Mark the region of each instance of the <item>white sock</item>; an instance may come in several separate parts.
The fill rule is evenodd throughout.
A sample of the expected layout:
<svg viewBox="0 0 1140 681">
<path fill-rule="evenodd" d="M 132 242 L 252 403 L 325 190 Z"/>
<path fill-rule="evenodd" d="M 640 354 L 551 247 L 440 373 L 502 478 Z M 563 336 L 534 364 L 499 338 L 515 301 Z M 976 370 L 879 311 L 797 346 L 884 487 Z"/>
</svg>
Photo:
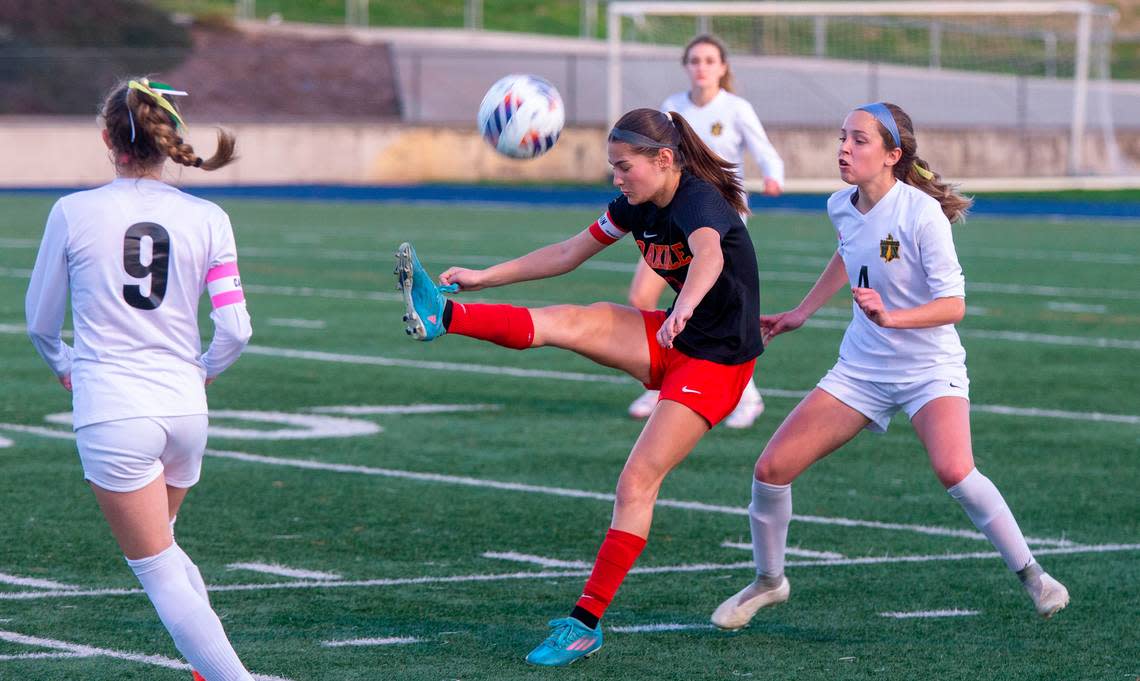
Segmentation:
<svg viewBox="0 0 1140 681">
<path fill-rule="evenodd" d="M 752 502 L 749 507 L 754 559 L 756 563 L 758 578 L 774 578 L 783 575 L 787 534 L 792 514 L 791 485 L 775 485 L 753 480 L 752 491 Z"/>
<path fill-rule="evenodd" d="M 1015 519 L 1000 493 L 991 481 L 975 468 L 961 481 L 947 490 L 950 495 L 959 502 L 976 527 L 982 531 L 999 552 L 1011 571 L 1019 572 L 1035 561 Z"/>
<path fill-rule="evenodd" d="M 173 545 L 180 557 L 188 579 L 197 594 L 209 605 L 209 598 L 206 586 L 199 570 L 196 565 L 176 542 Z"/>
<path fill-rule="evenodd" d="M 179 650 L 195 670 L 211 681 L 252 681 L 252 677 L 241 663 L 227 638 L 219 620 L 206 601 L 199 596 L 190 582 L 183 560 L 184 554 L 175 544 L 157 555 L 127 562 L 139 580 Z"/>
<path fill-rule="evenodd" d="M 761 396 L 753 378 L 752 377 L 749 381 L 742 394 L 742 398 L 754 398 L 757 400 L 762 400 Z"/>
</svg>

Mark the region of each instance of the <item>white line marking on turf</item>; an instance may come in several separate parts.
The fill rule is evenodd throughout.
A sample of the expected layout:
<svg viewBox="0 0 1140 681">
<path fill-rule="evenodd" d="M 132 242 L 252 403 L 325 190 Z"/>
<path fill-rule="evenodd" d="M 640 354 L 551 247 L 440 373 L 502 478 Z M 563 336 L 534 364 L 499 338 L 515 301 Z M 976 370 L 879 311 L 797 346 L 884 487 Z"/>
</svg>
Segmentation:
<svg viewBox="0 0 1140 681">
<path fill-rule="evenodd" d="M 821 551 L 816 551 L 792 547 L 786 547 L 785 554 L 789 555 L 807 558 L 832 559 L 842 559 L 846 557 L 842 554 L 833 552 Z M 754 547 L 749 543 L 724 541 L 721 546 L 727 548 L 732 548 L 751 551 Z"/>
<path fill-rule="evenodd" d="M 621 633 L 649 633 L 668 632 L 688 630 L 702 630 L 715 628 L 710 624 L 691 624 L 669 623 L 659 623 L 657 624 L 614 626 L 608 627 L 609 631 Z"/>
<path fill-rule="evenodd" d="M 74 440 L 75 436 L 74 432 L 34 426 L 29 426 L 18 424 L 0 423 L 0 430 L 16 432 L 21 432 L 55 439 Z"/>
<path fill-rule="evenodd" d="M 226 565 L 228 570 L 245 570 L 274 575 L 321 581 L 330 581 L 343 579 L 341 575 L 335 573 L 297 569 L 277 564 L 271 564 L 255 562 L 235 563 Z"/>
<path fill-rule="evenodd" d="M 58 640 L 28 636 L 10 631 L 0 631 L 0 640 L 27 646 L 44 647 L 66 652 L 78 657 L 100 656 L 140 663 L 171 669 L 189 671 L 191 666 L 183 662 L 162 656 L 131 653 L 79 644 Z M 291 681 L 283 677 L 254 674 L 253 678 L 259 681 Z"/>
<path fill-rule="evenodd" d="M 237 584 L 208 586 L 210 592 L 252 592 L 268 590 L 356 588 L 443 584 L 585 577 L 590 574 L 590 570 L 566 570 L 429 577 L 388 578 L 348 581 L 300 581 L 264 584 Z M 869 557 L 838 560 L 806 561 L 790 561 L 785 564 L 789 567 L 837 567 L 859 565 L 917 563 L 1001 558 L 997 552 L 974 552 L 970 553 Z M 48 598 L 129 596 L 146 594 L 141 588 L 128 589 L 99 589 L 71 591 L 0 592 L 0 600 L 36 600 Z M 633 568 L 629 574 L 660 574 L 754 570 L 756 565 L 751 561 L 724 564 L 690 564 Z M 1140 551 L 1140 544 L 1106 544 L 1037 549 L 1035 555 L 1049 555 Z"/>
<path fill-rule="evenodd" d="M 1102 314 L 1107 313 L 1108 309 L 1106 305 L 1093 305 L 1055 301 L 1047 301 L 1045 307 L 1051 311 L 1081 313 Z"/>
<path fill-rule="evenodd" d="M 289 318 L 268 318 L 266 321 L 268 325 L 291 328 L 314 329 L 323 329 L 327 327 L 327 322 L 320 320 L 312 320 Z"/>
<path fill-rule="evenodd" d="M 23 653 L 25 654 L 0 655 L 0 661 L 12 661 L 42 659 L 68 659 L 93 657 L 93 655 L 78 653 Z"/>
<path fill-rule="evenodd" d="M 4 437 L 0 436 L 0 448 L 5 448 L 10 447 L 14 444 L 13 441 Z"/>
<path fill-rule="evenodd" d="M 1074 412 L 1062 410 L 1031 408 L 1023 408 L 999 405 L 985 405 L 971 404 L 971 411 L 1004 415 L 1100 422 L 1109 422 L 1136 425 L 1140 425 L 1140 416 L 1134 415 L 1106 414 L 1098 412 Z"/>
<path fill-rule="evenodd" d="M 1109 349 L 1140 350 L 1140 340 L 1097 337 L 1066 336 L 1013 331 L 1002 331 L 978 329 L 966 329 L 958 328 L 958 333 L 961 337 L 1008 341 L 1020 343 L 1026 343 Z M 822 329 L 845 329 L 849 326 L 846 321 L 822 319 L 809 319 L 804 326 Z"/>
<path fill-rule="evenodd" d="M 368 475 L 523 492 L 575 498 L 583 498 L 611 502 L 615 500 L 614 494 L 459 476 L 379 468 L 357 465 L 339 464 L 303 459 L 291 459 L 239 452 L 207 449 L 206 456 L 304 469 Z M 976 531 L 920 525 L 904 524 L 830 517 L 793 515 L 792 520 L 818 524 L 918 532 L 922 534 L 956 537 L 988 541 L 984 534 Z M 726 506 L 679 500 L 657 499 L 656 506 L 735 515 L 748 515 L 747 507 Z M 1063 539 L 1044 539 L 1026 537 L 1027 542 L 1033 544 L 1067 546 L 1073 543 Z"/>
<path fill-rule="evenodd" d="M 940 610 L 917 611 L 911 612 L 885 612 L 879 613 L 881 616 L 898 619 L 919 618 L 957 617 L 978 615 L 981 611 L 971 610 L 949 609 L 942 609 Z"/>
<path fill-rule="evenodd" d="M 337 406 L 315 407 L 307 409 L 312 412 L 338 414 L 353 416 L 392 414 L 429 414 L 459 412 L 476 412 L 501 410 L 503 405 L 495 404 L 414 404 L 410 405 Z"/>
<path fill-rule="evenodd" d="M 23 586 L 47 589 L 60 589 L 65 590 L 81 588 L 80 587 L 45 579 L 22 577 L 15 575 L 0 572 L 0 583 Z"/>
<path fill-rule="evenodd" d="M 324 641 L 320 644 L 325 647 L 368 646 L 399 645 L 419 643 L 422 639 L 411 637 L 387 637 L 385 638 L 368 638 L 337 641 Z"/>
<path fill-rule="evenodd" d="M 486 558 L 500 559 L 505 560 L 535 564 L 547 568 L 570 568 L 585 569 L 590 568 L 593 564 L 582 561 L 572 561 L 562 560 L 527 554 L 512 552 L 486 552 L 481 555 Z"/>
<path fill-rule="evenodd" d="M 501 375 L 530 378 L 546 378 L 576 381 L 625 384 L 634 383 L 633 379 L 626 376 L 525 369 L 490 365 L 400 359 L 375 356 L 345 354 L 251 345 L 246 347 L 244 353 L 259 355 L 362 365 L 390 366 L 421 369 Z"/>
</svg>

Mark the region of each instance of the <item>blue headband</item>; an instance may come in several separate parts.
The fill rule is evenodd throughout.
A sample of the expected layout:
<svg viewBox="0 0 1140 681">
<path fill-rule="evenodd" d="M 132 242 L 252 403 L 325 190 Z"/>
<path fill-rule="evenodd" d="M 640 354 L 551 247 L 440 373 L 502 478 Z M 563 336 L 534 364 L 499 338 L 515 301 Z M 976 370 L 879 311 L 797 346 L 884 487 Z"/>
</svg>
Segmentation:
<svg viewBox="0 0 1140 681">
<path fill-rule="evenodd" d="M 611 131 L 609 135 L 609 140 L 623 142 L 635 147 L 639 147 L 655 149 L 667 148 L 676 151 L 677 147 L 675 145 L 660 142 L 642 134 L 627 130 L 615 127 Z"/>
<path fill-rule="evenodd" d="M 874 116 L 891 134 L 896 146 L 901 148 L 901 140 L 897 125 L 889 109 L 881 102 L 877 102 L 858 107 L 855 109 L 867 112 Z"/>
</svg>

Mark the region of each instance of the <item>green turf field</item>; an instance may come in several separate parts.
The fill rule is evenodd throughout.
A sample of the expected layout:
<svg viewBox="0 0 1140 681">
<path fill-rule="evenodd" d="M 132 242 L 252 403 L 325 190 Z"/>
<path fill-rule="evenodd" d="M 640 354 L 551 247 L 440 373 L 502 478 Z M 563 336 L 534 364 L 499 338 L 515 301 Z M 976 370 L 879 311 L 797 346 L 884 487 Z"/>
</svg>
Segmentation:
<svg viewBox="0 0 1140 681">
<path fill-rule="evenodd" d="M 961 328 L 972 381 L 974 445 L 979 466 L 1001 489 L 1045 568 L 1069 586 L 1073 603 L 1050 622 L 1038 620 L 1020 586 L 936 481 L 905 416 L 885 436 L 863 435 L 796 481 L 788 572 L 793 597 L 734 634 L 707 627 L 712 608 L 751 579 L 747 506 L 751 464 L 778 423 L 833 362 L 849 309 L 841 294 L 809 327 L 778 339 L 758 363 L 768 409 L 752 431 L 714 430 L 665 482 L 649 545 L 606 616 L 606 646 L 598 655 L 567 670 L 530 669 L 521 658 L 546 635 L 545 621 L 569 612 L 609 521 L 612 488 L 639 427 L 624 415 L 640 387 L 584 360 L 556 350 L 515 352 L 459 337 L 421 345 L 404 337 L 390 253 L 401 240 L 412 240 L 429 268 L 488 264 L 570 234 L 596 217 L 598 210 L 223 201 L 234 221 L 255 335 L 248 353 L 209 390 L 215 433 L 203 474 L 178 520 L 179 541 L 198 563 L 238 653 L 254 674 L 289 680 L 465 679 L 1096 679 L 1132 681 L 1140 672 L 1140 267 L 1140 222 L 977 218 L 955 229 L 971 307 Z M 23 335 L 23 297 L 50 198 L 0 196 L 0 464 L 0 680 L 187 680 L 189 675 L 99 516 L 66 429 L 44 418 L 70 410 L 69 400 Z M 834 248 L 833 231 L 823 214 L 760 214 L 752 222 L 762 273 L 762 307 L 769 313 L 797 303 Z M 558 279 L 471 294 L 470 298 L 531 304 L 623 299 L 636 249 L 621 242 L 579 271 Z M 313 573 L 299 577 L 255 571 L 250 564 L 272 564 Z M 893 618 L 882 614 L 942 611 L 967 611 L 957 616 Z"/>
</svg>

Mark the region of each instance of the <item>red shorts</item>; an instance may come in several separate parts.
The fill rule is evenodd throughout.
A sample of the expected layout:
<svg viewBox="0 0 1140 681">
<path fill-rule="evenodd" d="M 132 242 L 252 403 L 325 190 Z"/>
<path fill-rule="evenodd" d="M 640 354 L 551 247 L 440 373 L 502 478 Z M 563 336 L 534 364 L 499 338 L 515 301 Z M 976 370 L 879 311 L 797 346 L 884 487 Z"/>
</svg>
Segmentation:
<svg viewBox="0 0 1140 681">
<path fill-rule="evenodd" d="M 650 357 L 650 381 L 644 384 L 647 389 L 660 390 L 660 399 L 667 399 L 685 405 L 703 417 L 713 427 L 730 414 L 736 406 L 748 382 L 753 376 L 756 359 L 735 365 L 727 365 L 691 357 L 675 348 L 665 349 L 657 341 L 656 334 L 667 318 L 666 311 L 642 311 Z"/>
</svg>

